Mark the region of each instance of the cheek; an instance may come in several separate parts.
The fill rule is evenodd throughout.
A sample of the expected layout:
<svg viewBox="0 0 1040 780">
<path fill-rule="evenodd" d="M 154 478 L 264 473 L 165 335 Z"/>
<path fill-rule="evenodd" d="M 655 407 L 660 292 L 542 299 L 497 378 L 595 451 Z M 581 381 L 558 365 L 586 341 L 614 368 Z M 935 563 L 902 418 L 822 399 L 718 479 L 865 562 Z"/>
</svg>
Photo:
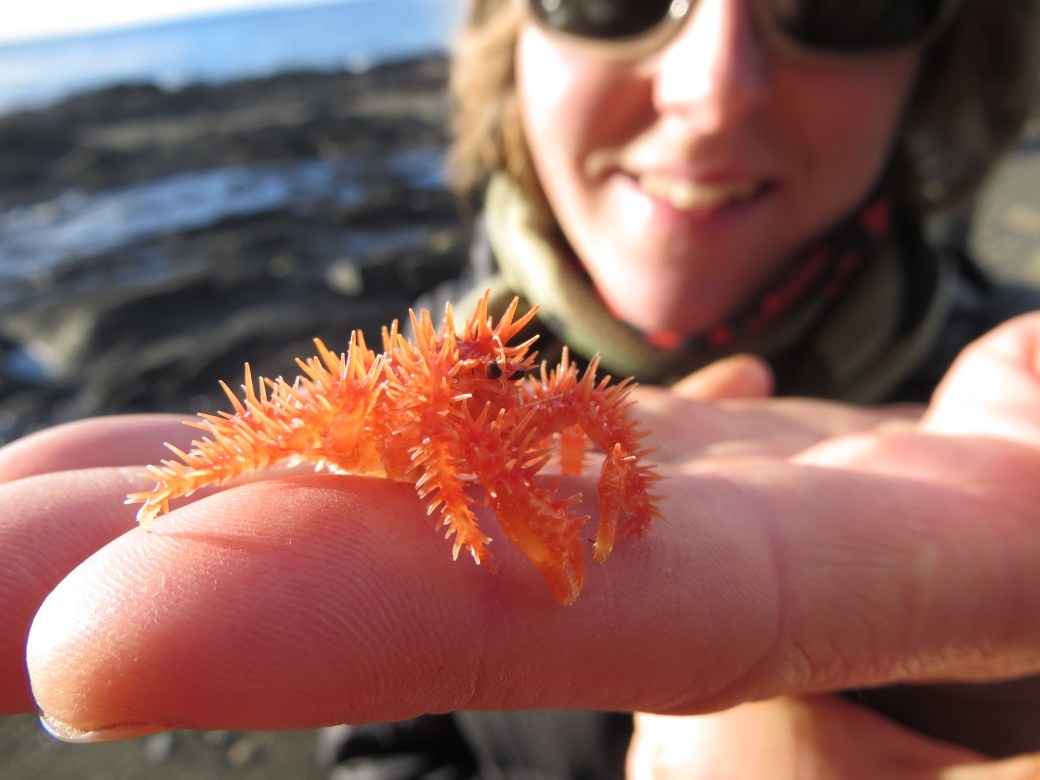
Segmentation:
<svg viewBox="0 0 1040 780">
<path fill-rule="evenodd" d="M 579 116 L 565 97 L 572 92 L 580 99 L 581 94 L 568 73 L 560 73 L 559 64 L 555 62 L 550 49 L 532 32 L 521 33 L 518 43 L 516 67 L 517 91 L 522 124 L 528 147 L 540 174 L 542 169 L 553 170 L 556 165 L 548 165 L 542 162 L 546 156 L 559 155 L 573 132 L 572 128 Z"/>
<path fill-rule="evenodd" d="M 551 42 L 537 28 L 527 28 L 519 37 L 517 53 L 517 86 L 522 124 L 535 169 L 550 201 L 559 203 L 582 197 L 584 164 L 591 152 L 625 138 L 630 131 L 628 127 L 624 83 L 617 69 L 600 60 L 581 56 Z"/>
<path fill-rule="evenodd" d="M 894 142 L 903 111 L 917 72 L 919 54 L 909 53 L 857 65 L 821 68 L 811 73 L 791 74 L 793 82 L 788 90 L 788 117 L 797 117 L 802 150 L 817 176 L 837 186 L 843 181 L 847 188 L 863 190 L 870 186 L 880 173 Z"/>
</svg>

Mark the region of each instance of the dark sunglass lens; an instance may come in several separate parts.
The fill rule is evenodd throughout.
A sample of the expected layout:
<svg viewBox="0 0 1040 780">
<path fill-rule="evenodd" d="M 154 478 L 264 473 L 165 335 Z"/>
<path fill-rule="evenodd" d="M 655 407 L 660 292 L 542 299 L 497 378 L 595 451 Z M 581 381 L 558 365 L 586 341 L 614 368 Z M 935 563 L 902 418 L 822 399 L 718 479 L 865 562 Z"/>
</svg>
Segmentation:
<svg viewBox="0 0 1040 780">
<path fill-rule="evenodd" d="M 768 0 L 776 24 L 784 36 L 808 48 L 847 51 L 878 49 L 897 47 L 918 39 L 928 32 L 939 17 L 946 2 L 941 0 Z"/>
<path fill-rule="evenodd" d="M 530 0 L 529 5 L 532 14 L 543 24 L 550 29 L 573 36 L 599 40 L 617 40 L 640 35 L 654 28 L 668 16 L 673 0 Z"/>
</svg>

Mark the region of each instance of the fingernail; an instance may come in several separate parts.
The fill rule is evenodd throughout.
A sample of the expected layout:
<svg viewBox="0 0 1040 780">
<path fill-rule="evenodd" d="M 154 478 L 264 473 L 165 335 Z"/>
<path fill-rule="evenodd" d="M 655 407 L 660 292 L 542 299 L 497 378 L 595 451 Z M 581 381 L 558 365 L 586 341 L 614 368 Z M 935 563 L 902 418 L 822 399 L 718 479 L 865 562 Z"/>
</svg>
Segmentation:
<svg viewBox="0 0 1040 780">
<path fill-rule="evenodd" d="M 162 727 L 149 724 L 137 724 L 131 723 L 89 731 L 80 729 L 45 714 L 40 714 L 40 722 L 42 726 L 49 734 L 57 739 L 65 742 L 82 744 L 106 742 L 132 738 L 156 733 L 166 730 Z"/>
</svg>

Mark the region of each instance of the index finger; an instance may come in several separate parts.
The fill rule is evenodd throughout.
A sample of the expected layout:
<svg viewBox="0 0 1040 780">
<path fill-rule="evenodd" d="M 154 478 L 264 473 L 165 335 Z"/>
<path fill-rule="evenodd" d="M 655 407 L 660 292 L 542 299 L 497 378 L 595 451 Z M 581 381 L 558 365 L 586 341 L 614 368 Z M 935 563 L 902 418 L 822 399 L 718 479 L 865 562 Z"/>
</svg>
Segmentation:
<svg viewBox="0 0 1040 780">
<path fill-rule="evenodd" d="M 315 476 L 250 484 L 198 501 L 158 520 L 149 531 L 133 530 L 87 561 L 53 592 L 36 618 L 28 649 L 34 694 L 46 715 L 76 730 L 118 736 L 169 727 L 299 728 L 331 723 L 400 719 L 422 712 L 506 706 L 607 707 L 649 696 L 660 706 L 677 702 L 670 675 L 622 676 L 617 665 L 659 663 L 670 670 L 693 654 L 722 677 L 732 677 L 762 651 L 761 618 L 749 619 L 748 611 L 776 612 L 755 604 L 751 589 L 734 587 L 729 606 L 747 602 L 736 617 L 726 617 L 706 598 L 703 617 L 678 630 L 677 643 L 659 643 L 660 626 L 674 622 L 669 599 L 639 580 L 659 578 L 654 567 L 679 565 L 658 553 L 674 544 L 665 533 L 615 551 L 608 566 L 588 572 L 585 595 L 572 607 L 562 608 L 551 598 L 536 570 L 506 545 L 495 545 L 497 576 L 465 560 L 455 561 L 408 485 L 364 478 Z M 707 534 L 697 543 L 717 581 L 728 578 L 724 567 L 747 573 L 757 552 L 731 526 L 726 534 Z M 736 656 L 714 638 L 711 624 L 720 620 L 736 624 L 724 633 L 746 649 Z"/>
<path fill-rule="evenodd" d="M 1040 607 L 1040 577 L 1029 497 L 1008 503 L 1001 493 L 1002 477 L 950 487 L 918 478 L 763 461 L 699 464 L 690 474 L 666 480 L 665 519 L 642 541 L 620 546 L 606 564 L 589 572 L 584 593 L 573 607 L 560 607 L 550 598 L 535 570 L 505 545 L 494 546 L 501 573 L 494 577 L 467 562 L 453 563 L 409 486 L 372 479 L 323 476 L 261 482 L 220 493 L 172 513 L 147 532 L 132 531 L 86 562 L 53 592 L 34 623 L 28 648 L 34 691 L 53 728 L 68 736 L 104 739 L 170 727 L 268 729 L 393 719 L 453 709 L 572 708 L 694 713 L 777 694 L 938 678 L 986 679 L 1024 673 L 1040 666 L 1040 637 L 1032 616 Z M 990 463 L 1028 473 L 1038 466 L 1037 454 L 1012 448 L 986 453 Z M 950 455 L 951 463 L 965 462 L 979 442 L 968 442 Z M 951 453 L 951 441 L 933 443 L 939 453 Z"/>
</svg>

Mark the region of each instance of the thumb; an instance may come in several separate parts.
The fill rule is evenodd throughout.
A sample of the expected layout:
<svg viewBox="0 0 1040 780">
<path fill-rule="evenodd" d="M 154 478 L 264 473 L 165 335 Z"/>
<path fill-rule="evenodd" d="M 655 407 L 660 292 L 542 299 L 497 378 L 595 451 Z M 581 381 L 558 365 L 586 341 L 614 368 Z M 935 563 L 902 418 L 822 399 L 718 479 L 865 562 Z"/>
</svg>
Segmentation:
<svg viewBox="0 0 1040 780">
<path fill-rule="evenodd" d="M 713 401 L 732 399 L 765 398 L 774 393 L 774 381 L 772 371 L 767 362 L 754 355 L 741 354 L 719 360 L 687 376 L 674 385 L 673 390 L 680 395 L 694 400 Z"/>
<path fill-rule="evenodd" d="M 994 762 L 982 762 L 944 768 L 936 780 L 1040 780 L 1040 754 L 1035 753 Z"/>
<path fill-rule="evenodd" d="M 1040 446 L 1040 417 L 1035 413 L 1040 401 L 1040 312 L 1016 318 L 982 337 L 962 353 L 938 389 L 924 420 L 924 429 L 947 434 L 999 436 L 1034 447 Z"/>
</svg>

